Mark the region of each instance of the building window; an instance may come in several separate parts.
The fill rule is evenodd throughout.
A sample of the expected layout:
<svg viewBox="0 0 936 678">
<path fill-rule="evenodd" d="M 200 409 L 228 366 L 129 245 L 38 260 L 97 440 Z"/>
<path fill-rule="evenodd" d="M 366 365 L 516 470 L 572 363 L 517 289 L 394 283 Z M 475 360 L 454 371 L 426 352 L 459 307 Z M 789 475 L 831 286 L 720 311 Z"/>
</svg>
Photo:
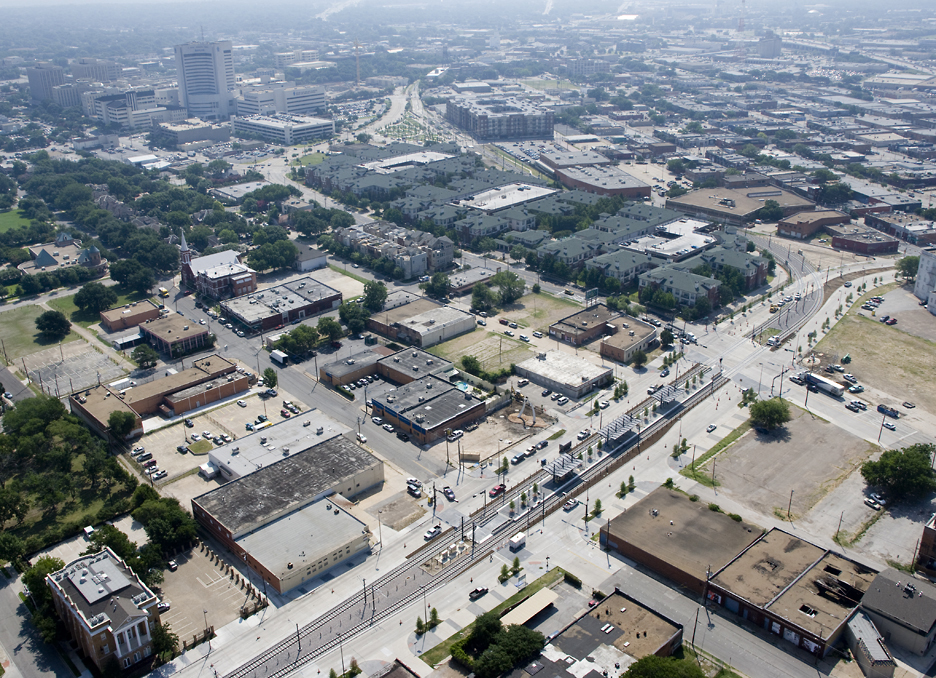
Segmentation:
<svg viewBox="0 0 936 678">
<path fill-rule="evenodd" d="M 123 668 L 127 668 L 131 665 L 131 661 L 129 657 L 125 657 L 124 659 L 123 657 Z"/>
<path fill-rule="evenodd" d="M 101 646 L 100 650 L 102 655 L 106 655 L 109 654 L 109 644 L 105 644 Z"/>
<path fill-rule="evenodd" d="M 117 638 L 118 647 L 121 648 L 123 647 L 125 643 L 124 639 L 123 634 L 119 634 L 118 633 Z"/>
<path fill-rule="evenodd" d="M 133 655 L 133 662 L 135 663 L 139 661 L 140 661 L 141 657 L 140 652 L 135 652 Z"/>
<path fill-rule="evenodd" d="M 148 645 L 144 650 L 144 657 L 148 657 L 151 655 L 152 651 L 152 647 Z"/>
</svg>

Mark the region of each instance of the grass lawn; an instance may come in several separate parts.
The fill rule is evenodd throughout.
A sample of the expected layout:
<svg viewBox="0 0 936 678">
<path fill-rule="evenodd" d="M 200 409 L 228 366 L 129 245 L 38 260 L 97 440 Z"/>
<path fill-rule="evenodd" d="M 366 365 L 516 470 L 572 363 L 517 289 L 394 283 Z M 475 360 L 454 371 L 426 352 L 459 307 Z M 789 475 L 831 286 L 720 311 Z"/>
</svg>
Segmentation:
<svg viewBox="0 0 936 678">
<path fill-rule="evenodd" d="M 213 448 L 212 441 L 202 439 L 190 444 L 189 446 L 190 452 L 194 455 L 201 455 L 206 454 Z"/>
<path fill-rule="evenodd" d="M 45 311 L 37 305 L 28 305 L 3 312 L 0 316 L 0 339 L 3 343 L 7 356 L 12 359 L 32 354 L 50 346 L 53 346 L 59 342 L 46 340 L 37 330 L 35 324 L 35 319 Z M 61 341 L 65 343 L 80 339 L 76 332 L 72 332 Z"/>
<path fill-rule="evenodd" d="M 322 163 L 327 156 L 322 153 L 311 153 L 313 154 L 305 155 L 294 162 L 295 165 L 308 166 L 316 165 Z"/>
<path fill-rule="evenodd" d="M 13 228 L 21 226 L 26 226 L 29 224 L 29 220 L 22 216 L 21 210 L 8 210 L 4 211 L 0 211 L 0 234 Z"/>
<path fill-rule="evenodd" d="M 332 264 L 328 264 L 328 268 L 329 268 L 341 274 L 356 280 L 360 283 L 365 284 L 371 281 L 364 277 L 355 274 L 350 271 L 346 270 L 341 266 L 336 265 Z"/>
<path fill-rule="evenodd" d="M 69 318 L 71 322 L 85 328 L 100 321 L 100 315 L 93 313 L 86 313 L 80 310 L 74 303 L 74 295 L 63 297 L 48 301 L 49 307 L 62 312 Z M 150 298 L 149 294 L 125 289 L 121 284 L 111 288 L 118 294 L 118 300 L 114 307 Z"/>
<path fill-rule="evenodd" d="M 563 578 L 564 572 L 561 568 L 555 567 L 502 602 L 491 611 L 495 613 L 500 613 L 510 607 L 515 605 L 522 600 L 531 596 L 542 589 L 551 586 Z M 434 667 L 449 655 L 453 644 L 470 634 L 474 624 L 472 623 L 421 655 L 420 659 L 429 665 Z"/>
</svg>

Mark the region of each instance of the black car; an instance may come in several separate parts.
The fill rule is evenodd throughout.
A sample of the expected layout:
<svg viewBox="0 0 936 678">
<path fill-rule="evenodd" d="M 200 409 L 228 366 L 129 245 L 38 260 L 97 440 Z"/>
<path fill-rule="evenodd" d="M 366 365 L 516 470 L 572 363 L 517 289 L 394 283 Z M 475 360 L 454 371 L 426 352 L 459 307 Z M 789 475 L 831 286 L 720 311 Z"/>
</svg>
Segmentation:
<svg viewBox="0 0 936 678">
<path fill-rule="evenodd" d="M 408 434 L 402 431 L 398 431 L 396 434 L 397 438 L 405 442 L 409 441 L 409 439 L 410 439 Z"/>
<path fill-rule="evenodd" d="M 544 389 L 541 393 L 541 396 L 546 397 L 550 396 L 552 393 L 552 391 L 548 389 Z"/>
<path fill-rule="evenodd" d="M 788 379 L 792 382 L 799 385 L 803 385 L 804 383 L 803 379 L 797 376 L 793 376 Z"/>
<path fill-rule="evenodd" d="M 186 427 L 190 428 L 194 427 L 194 421 L 190 419 L 186 419 L 185 418 L 184 423 Z"/>
<path fill-rule="evenodd" d="M 454 492 L 450 486 L 446 486 L 442 489 L 444 496 L 450 501 L 455 501 L 455 496 Z"/>
<path fill-rule="evenodd" d="M 183 454 L 186 454 L 190 452 L 190 450 L 187 446 L 183 445 L 181 445 L 177 447 L 177 451 Z"/>
<path fill-rule="evenodd" d="M 473 601 L 481 597 L 487 593 L 489 589 L 486 587 L 478 587 L 474 589 L 469 593 L 469 599 Z"/>
</svg>

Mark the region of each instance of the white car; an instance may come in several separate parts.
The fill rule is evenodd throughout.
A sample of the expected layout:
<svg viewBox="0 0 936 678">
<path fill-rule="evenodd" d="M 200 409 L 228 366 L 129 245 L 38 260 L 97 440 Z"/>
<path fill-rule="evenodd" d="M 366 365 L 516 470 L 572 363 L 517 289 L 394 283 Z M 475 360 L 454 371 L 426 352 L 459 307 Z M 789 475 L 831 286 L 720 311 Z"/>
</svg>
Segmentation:
<svg viewBox="0 0 936 678">
<path fill-rule="evenodd" d="M 383 424 L 383 419 L 379 417 L 372 417 L 372 422 L 377 425 L 379 425 Z"/>
<path fill-rule="evenodd" d="M 190 437 L 191 441 L 195 442 L 196 441 L 200 440 L 200 435 L 196 433 L 193 433 Z"/>
<path fill-rule="evenodd" d="M 358 433 L 356 435 L 358 442 L 365 443 L 367 442 L 367 439 L 365 435 Z"/>
<path fill-rule="evenodd" d="M 599 407 L 600 409 L 604 409 L 608 408 L 610 404 L 609 401 L 599 401 Z"/>
<path fill-rule="evenodd" d="M 238 406 L 243 407 L 247 407 L 247 403 L 243 400 L 238 400 L 237 403 Z"/>
<path fill-rule="evenodd" d="M 890 422 L 886 421 L 882 425 L 889 430 L 894 431 L 896 430 L 896 425 Z"/>
</svg>

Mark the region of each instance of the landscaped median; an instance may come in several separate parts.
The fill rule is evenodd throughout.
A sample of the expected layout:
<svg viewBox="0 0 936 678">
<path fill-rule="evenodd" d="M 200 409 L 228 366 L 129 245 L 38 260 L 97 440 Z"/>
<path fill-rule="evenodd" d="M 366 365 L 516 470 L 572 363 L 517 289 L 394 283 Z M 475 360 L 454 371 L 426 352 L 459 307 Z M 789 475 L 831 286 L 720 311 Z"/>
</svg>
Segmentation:
<svg viewBox="0 0 936 678">
<path fill-rule="evenodd" d="M 500 616 L 544 588 L 552 586 L 565 577 L 565 571 L 556 566 L 502 602 L 490 611 Z M 472 633 L 475 623 L 473 622 L 467 626 L 424 653 L 419 657 L 422 661 L 434 668 L 443 660 L 451 654 L 453 645 L 457 642 L 466 638 Z"/>
<path fill-rule="evenodd" d="M 751 428 L 751 421 L 747 420 L 731 432 L 715 445 L 699 457 L 692 463 L 681 470 L 680 474 L 708 487 L 716 486 L 718 483 L 711 478 L 708 474 L 702 473 L 699 469 L 704 466 L 709 459 L 726 448 L 737 440 Z"/>
</svg>

